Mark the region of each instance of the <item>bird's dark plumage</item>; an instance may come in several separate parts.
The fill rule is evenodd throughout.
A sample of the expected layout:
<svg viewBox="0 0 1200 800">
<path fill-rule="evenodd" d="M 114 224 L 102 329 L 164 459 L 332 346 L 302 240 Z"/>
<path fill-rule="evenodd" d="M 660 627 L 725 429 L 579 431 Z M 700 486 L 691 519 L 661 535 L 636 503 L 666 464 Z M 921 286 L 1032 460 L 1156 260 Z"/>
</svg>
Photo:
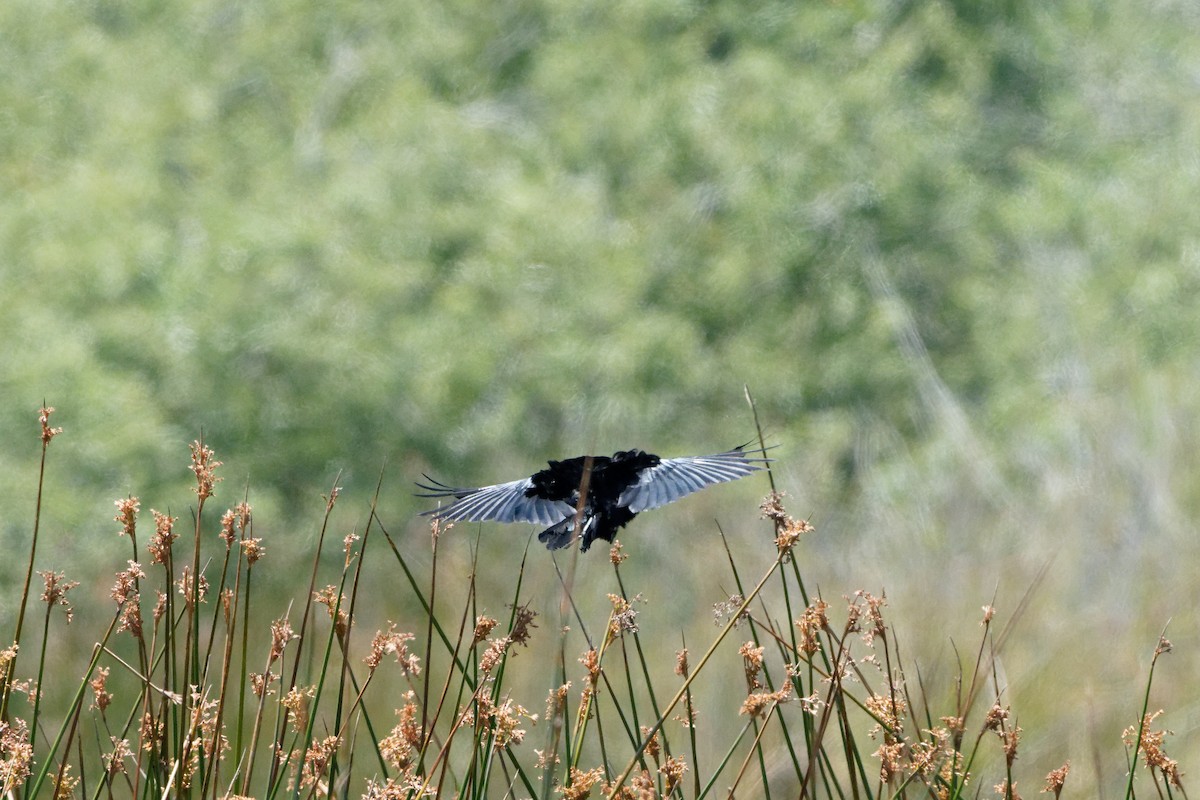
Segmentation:
<svg viewBox="0 0 1200 800">
<path fill-rule="evenodd" d="M 611 542 L 616 532 L 641 512 L 670 503 L 710 485 L 735 480 L 760 469 L 766 459 L 749 457 L 742 447 L 714 455 L 665 459 L 639 450 L 619 451 L 611 457 L 592 456 L 581 520 L 581 550 L 585 552 L 596 538 Z M 550 550 L 565 547 L 573 541 L 580 492 L 588 457 L 583 456 L 549 463 L 549 467 L 521 480 L 476 488 L 453 488 L 426 476 L 429 484 L 418 484 L 429 498 L 455 498 L 449 505 L 423 513 L 443 520 L 523 522 L 549 526 L 538 537 Z"/>
</svg>

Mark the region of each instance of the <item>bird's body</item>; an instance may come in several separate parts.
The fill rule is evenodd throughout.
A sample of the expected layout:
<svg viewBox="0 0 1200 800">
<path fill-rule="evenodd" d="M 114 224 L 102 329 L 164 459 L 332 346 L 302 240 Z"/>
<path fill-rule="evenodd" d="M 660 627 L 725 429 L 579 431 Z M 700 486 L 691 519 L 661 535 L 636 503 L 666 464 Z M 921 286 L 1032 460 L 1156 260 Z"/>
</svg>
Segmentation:
<svg viewBox="0 0 1200 800">
<path fill-rule="evenodd" d="M 581 519 L 581 550 L 586 551 L 596 538 L 611 542 L 616 532 L 642 511 L 664 505 L 713 484 L 734 480 L 758 470 L 765 459 L 750 458 L 741 447 L 717 455 L 666 459 L 638 450 L 619 451 L 612 456 L 581 456 L 560 461 L 550 461 L 548 467 L 524 479 L 478 488 L 453 488 L 429 478 L 430 484 L 417 484 L 428 492 L 420 496 L 456 499 L 447 506 L 424 513 L 440 519 L 475 521 L 527 522 L 549 526 L 538 537 L 551 550 L 567 546 L 574 541 L 576 516 Z M 587 492 L 580 509 L 580 490 Z"/>
</svg>

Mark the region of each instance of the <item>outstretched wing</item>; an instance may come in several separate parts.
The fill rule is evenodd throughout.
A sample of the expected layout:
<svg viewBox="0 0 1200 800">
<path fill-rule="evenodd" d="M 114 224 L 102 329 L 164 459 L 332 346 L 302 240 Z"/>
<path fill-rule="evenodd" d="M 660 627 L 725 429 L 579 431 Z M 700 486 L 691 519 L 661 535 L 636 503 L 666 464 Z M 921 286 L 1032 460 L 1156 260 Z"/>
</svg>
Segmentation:
<svg viewBox="0 0 1200 800">
<path fill-rule="evenodd" d="M 553 525 L 575 514 L 575 508 L 566 502 L 528 496 L 526 492 L 533 486 L 531 478 L 477 488 L 453 488 L 426 476 L 430 484 L 416 484 L 427 492 L 417 496 L 433 498 L 454 497 L 455 501 L 444 507 L 424 512 L 437 518 L 475 522 L 491 520 L 510 523 L 525 522 L 543 525 Z"/>
<path fill-rule="evenodd" d="M 662 506 L 711 485 L 738 479 L 758 470 L 767 459 L 748 457 L 741 447 L 723 453 L 707 456 L 662 459 L 658 464 L 641 472 L 637 482 L 623 491 L 617 504 L 635 513 Z"/>
</svg>

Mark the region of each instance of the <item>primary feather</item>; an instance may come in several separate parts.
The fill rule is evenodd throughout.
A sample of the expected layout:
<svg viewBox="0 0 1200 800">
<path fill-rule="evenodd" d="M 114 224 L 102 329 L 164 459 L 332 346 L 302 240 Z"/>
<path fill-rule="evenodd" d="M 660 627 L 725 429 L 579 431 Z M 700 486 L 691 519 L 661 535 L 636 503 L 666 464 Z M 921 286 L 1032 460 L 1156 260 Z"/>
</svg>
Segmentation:
<svg viewBox="0 0 1200 800">
<path fill-rule="evenodd" d="M 525 522 L 548 526 L 538 537 L 550 550 L 564 547 L 572 542 L 586 464 L 591 461 L 588 490 L 581 509 L 582 548 L 585 552 L 596 538 L 611 541 L 618 530 L 643 511 L 665 505 L 708 486 L 741 478 L 761 468 L 767 459 L 747 456 L 743 446 L 715 455 L 664 459 L 638 450 L 620 451 L 611 456 L 581 457 L 549 462 L 548 468 L 523 479 L 477 488 L 454 488 L 426 476 L 427 484 L 417 483 L 427 498 L 454 498 L 450 504 L 423 513 L 441 519 L 473 521 Z"/>
</svg>

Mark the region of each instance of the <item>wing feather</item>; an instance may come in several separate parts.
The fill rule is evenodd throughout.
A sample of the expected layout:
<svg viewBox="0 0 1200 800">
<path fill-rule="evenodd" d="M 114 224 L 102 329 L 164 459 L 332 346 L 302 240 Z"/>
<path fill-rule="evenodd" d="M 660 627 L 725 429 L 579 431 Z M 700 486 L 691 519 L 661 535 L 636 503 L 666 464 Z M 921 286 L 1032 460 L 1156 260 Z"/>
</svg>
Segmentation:
<svg viewBox="0 0 1200 800">
<path fill-rule="evenodd" d="M 711 485 L 738 479 L 762 468 L 760 464 L 766 459 L 748 457 L 744 450 L 738 448 L 727 452 L 706 456 L 663 459 L 655 466 L 644 470 L 640 473 L 638 482 L 623 491 L 617 504 L 635 513 L 662 506 Z"/>
<path fill-rule="evenodd" d="M 476 522 L 492 520 L 502 522 L 526 522 L 544 525 L 553 525 L 574 514 L 574 508 L 565 502 L 547 500 L 543 498 L 527 496 L 525 492 L 533 486 L 530 478 L 477 488 L 453 488 L 430 479 L 430 485 L 419 485 L 428 491 L 423 497 L 454 497 L 455 501 L 444 507 L 428 511 L 423 513 L 442 519 Z"/>
</svg>

